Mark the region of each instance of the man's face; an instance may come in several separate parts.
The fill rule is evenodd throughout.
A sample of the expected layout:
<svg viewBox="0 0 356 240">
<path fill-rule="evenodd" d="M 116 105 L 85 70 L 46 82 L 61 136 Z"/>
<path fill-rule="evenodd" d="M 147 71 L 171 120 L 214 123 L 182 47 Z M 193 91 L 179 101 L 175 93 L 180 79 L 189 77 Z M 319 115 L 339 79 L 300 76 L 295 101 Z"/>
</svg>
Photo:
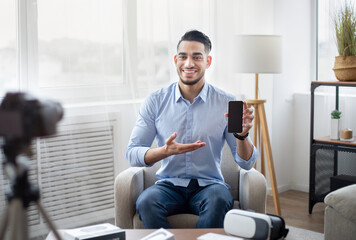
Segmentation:
<svg viewBox="0 0 356 240">
<path fill-rule="evenodd" d="M 179 46 L 177 55 L 174 56 L 174 60 L 177 70 L 179 76 L 182 83 L 188 85 L 193 85 L 199 82 L 204 79 L 205 70 L 210 67 L 211 61 L 211 57 L 205 51 L 204 44 L 196 41 L 182 41 Z"/>
</svg>

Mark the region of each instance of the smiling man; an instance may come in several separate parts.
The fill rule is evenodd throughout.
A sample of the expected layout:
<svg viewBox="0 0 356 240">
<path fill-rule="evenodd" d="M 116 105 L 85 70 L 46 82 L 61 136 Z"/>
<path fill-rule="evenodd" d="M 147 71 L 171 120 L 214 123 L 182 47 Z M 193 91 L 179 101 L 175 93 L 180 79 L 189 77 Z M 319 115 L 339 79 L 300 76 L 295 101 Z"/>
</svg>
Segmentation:
<svg viewBox="0 0 356 240">
<path fill-rule="evenodd" d="M 177 54 L 173 57 L 177 70 L 179 81 L 170 85 L 151 94 L 141 107 L 136 124 L 132 132 L 126 155 L 127 159 L 132 166 L 151 166 L 158 161 L 162 161 L 160 169 L 156 173 L 159 180 L 140 195 L 136 203 L 136 208 L 140 218 L 146 228 L 172 228 L 166 218 L 172 214 L 185 213 L 192 213 L 199 216 L 196 228 L 223 228 L 224 215 L 233 207 L 233 199 L 230 188 L 224 181 L 220 167 L 222 150 L 226 140 L 230 148 L 236 162 L 241 167 L 248 170 L 254 165 L 258 154 L 247 134 L 252 126 L 253 112 L 244 102 L 243 125 L 243 131 L 235 136 L 227 131 L 227 109 L 229 101 L 235 100 L 234 97 L 214 87 L 205 81 L 205 71 L 211 66 L 212 58 L 209 54 L 211 50 L 211 40 L 204 34 L 196 30 L 192 30 L 183 35 L 177 46 Z M 158 148 L 151 148 L 152 142 L 156 138 Z"/>
</svg>

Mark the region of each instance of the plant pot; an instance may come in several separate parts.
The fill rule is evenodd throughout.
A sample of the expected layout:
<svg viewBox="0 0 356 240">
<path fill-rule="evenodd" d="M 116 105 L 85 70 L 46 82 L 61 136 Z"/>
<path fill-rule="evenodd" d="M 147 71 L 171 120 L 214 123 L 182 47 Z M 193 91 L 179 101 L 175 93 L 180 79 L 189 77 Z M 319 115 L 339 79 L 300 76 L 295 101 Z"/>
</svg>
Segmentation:
<svg viewBox="0 0 356 240">
<path fill-rule="evenodd" d="M 331 119 L 331 126 L 330 131 L 331 129 L 330 135 L 330 139 L 338 140 L 340 135 L 341 127 L 341 120 L 339 119 Z"/>
<path fill-rule="evenodd" d="M 334 68 L 333 68 L 335 76 L 339 81 L 356 81 L 356 56 L 336 56 L 335 59 Z"/>
</svg>

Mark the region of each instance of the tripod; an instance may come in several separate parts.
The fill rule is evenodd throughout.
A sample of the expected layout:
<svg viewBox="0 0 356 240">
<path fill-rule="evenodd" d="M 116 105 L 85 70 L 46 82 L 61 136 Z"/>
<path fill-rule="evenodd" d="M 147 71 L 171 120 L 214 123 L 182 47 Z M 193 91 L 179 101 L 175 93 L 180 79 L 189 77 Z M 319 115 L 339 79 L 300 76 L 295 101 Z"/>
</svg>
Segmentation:
<svg viewBox="0 0 356 240">
<path fill-rule="evenodd" d="M 0 225 L 0 240 L 5 238 L 6 229 L 8 228 L 9 232 L 9 239 L 14 240 L 19 239 L 28 240 L 28 233 L 27 210 L 31 202 L 34 202 L 39 211 L 42 215 L 57 239 L 57 240 L 61 240 L 61 238 L 40 202 L 40 195 L 38 187 L 32 184 L 28 179 L 29 165 L 28 157 L 17 157 L 17 145 L 5 144 L 3 148 L 6 158 L 3 164 L 4 165 L 4 169 L 10 181 L 10 188 L 6 194 L 8 204 L 8 208 L 6 209 Z M 27 150 L 28 146 L 26 146 Z"/>
</svg>

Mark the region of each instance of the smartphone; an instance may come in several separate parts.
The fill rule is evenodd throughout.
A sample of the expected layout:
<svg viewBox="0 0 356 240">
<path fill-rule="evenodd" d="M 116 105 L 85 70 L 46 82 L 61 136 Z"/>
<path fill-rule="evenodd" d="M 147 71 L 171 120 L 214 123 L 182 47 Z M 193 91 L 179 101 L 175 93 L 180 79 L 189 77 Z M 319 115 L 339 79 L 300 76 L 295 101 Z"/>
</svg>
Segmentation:
<svg viewBox="0 0 356 240">
<path fill-rule="evenodd" d="M 228 132 L 233 133 L 240 133 L 242 132 L 242 128 L 243 118 L 242 120 L 243 114 L 243 101 L 229 101 L 228 110 Z"/>
</svg>

